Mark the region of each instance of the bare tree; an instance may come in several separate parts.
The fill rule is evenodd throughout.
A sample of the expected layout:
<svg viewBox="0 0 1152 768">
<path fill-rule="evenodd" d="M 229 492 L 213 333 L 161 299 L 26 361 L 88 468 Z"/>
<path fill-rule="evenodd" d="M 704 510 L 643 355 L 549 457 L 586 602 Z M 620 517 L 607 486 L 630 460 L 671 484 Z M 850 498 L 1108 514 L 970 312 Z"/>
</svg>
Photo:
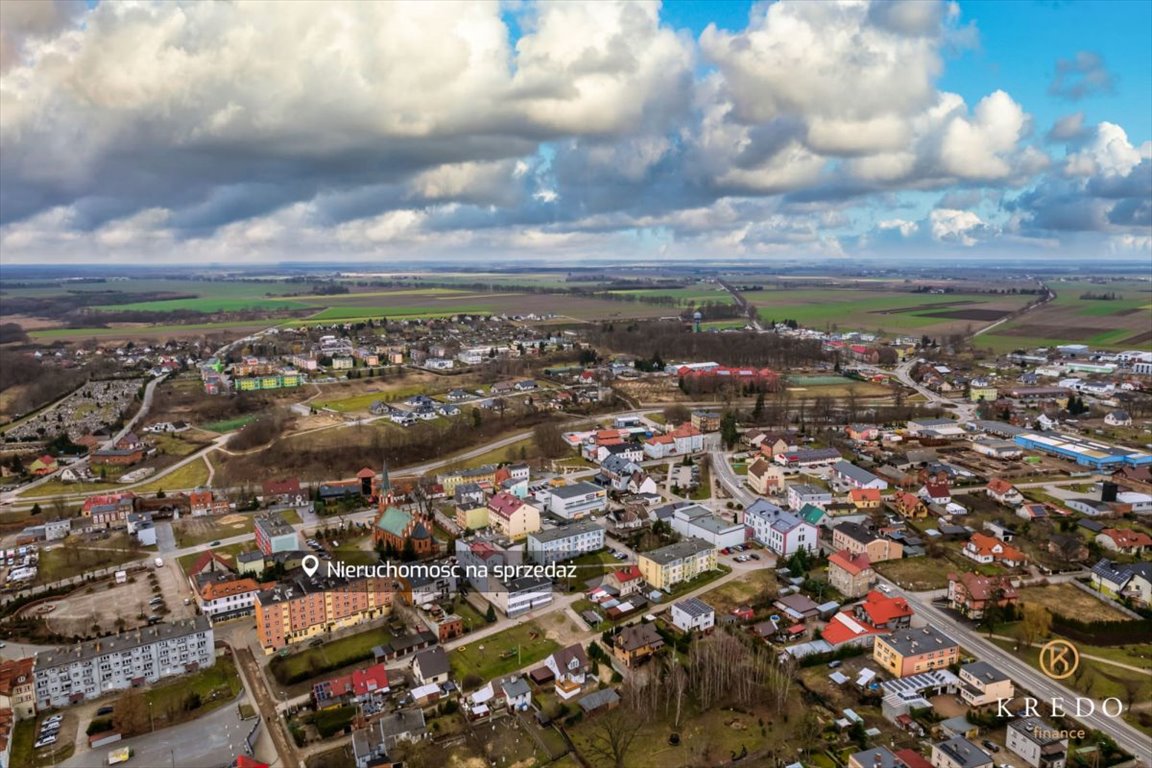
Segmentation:
<svg viewBox="0 0 1152 768">
<path fill-rule="evenodd" d="M 630 682 L 622 688 L 622 703 L 615 709 L 595 716 L 588 730 L 587 736 L 589 750 L 610 762 L 616 768 L 625 768 L 630 750 L 649 719 L 651 710 L 639 701 L 649 686 L 638 687 Z"/>
</svg>

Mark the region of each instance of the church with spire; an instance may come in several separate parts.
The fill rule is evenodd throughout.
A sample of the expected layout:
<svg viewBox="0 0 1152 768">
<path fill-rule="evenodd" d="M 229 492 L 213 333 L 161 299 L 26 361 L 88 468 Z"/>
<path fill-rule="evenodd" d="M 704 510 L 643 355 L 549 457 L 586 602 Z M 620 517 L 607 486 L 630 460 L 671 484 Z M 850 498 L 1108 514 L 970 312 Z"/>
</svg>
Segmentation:
<svg viewBox="0 0 1152 768">
<path fill-rule="evenodd" d="M 373 526 L 373 542 L 376 547 L 390 549 L 397 553 L 402 553 L 409 545 L 417 558 L 428 557 L 436 553 L 435 541 L 432 534 L 433 526 L 423 513 L 414 509 L 404 509 L 396 503 L 387 465 L 385 462 L 376 493 L 377 511 Z"/>
</svg>

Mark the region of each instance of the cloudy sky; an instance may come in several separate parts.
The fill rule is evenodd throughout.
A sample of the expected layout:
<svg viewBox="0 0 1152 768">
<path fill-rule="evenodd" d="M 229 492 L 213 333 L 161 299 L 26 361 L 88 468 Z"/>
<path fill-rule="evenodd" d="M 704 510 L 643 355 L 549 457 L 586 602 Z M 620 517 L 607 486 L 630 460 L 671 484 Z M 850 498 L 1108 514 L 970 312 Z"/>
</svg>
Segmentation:
<svg viewBox="0 0 1152 768">
<path fill-rule="evenodd" d="M 17 262 L 213 262 L 447 258 L 822 259 L 884 257 L 953 259 L 985 254 L 1036 260 L 1101 256 L 1152 260 L 1152 2 L 1030 2 L 832 1 L 621 3 L 445 2 L 86 2 L 0 1 L 0 260 Z"/>
</svg>

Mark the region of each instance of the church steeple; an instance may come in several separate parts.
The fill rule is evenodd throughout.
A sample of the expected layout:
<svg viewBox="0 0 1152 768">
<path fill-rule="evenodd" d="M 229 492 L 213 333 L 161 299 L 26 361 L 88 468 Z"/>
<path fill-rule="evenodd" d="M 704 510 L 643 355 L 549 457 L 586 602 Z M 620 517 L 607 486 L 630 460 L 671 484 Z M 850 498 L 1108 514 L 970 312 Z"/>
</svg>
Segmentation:
<svg viewBox="0 0 1152 768">
<path fill-rule="evenodd" d="M 391 505 L 394 499 L 392 486 L 390 478 L 388 466 L 386 461 L 382 461 L 382 470 L 378 497 L 381 509 L 383 509 Z"/>
</svg>

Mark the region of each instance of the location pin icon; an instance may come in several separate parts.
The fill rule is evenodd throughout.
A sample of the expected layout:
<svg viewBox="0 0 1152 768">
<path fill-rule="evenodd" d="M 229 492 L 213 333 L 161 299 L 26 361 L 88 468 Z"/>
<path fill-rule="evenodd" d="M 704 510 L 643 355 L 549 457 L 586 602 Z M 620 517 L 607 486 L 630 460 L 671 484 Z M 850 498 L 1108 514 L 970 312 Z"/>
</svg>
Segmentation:
<svg viewBox="0 0 1152 768">
<path fill-rule="evenodd" d="M 313 577 L 319 566 L 319 560 L 316 556 L 309 554 L 304 557 L 302 561 L 302 567 L 308 577 Z"/>
</svg>

